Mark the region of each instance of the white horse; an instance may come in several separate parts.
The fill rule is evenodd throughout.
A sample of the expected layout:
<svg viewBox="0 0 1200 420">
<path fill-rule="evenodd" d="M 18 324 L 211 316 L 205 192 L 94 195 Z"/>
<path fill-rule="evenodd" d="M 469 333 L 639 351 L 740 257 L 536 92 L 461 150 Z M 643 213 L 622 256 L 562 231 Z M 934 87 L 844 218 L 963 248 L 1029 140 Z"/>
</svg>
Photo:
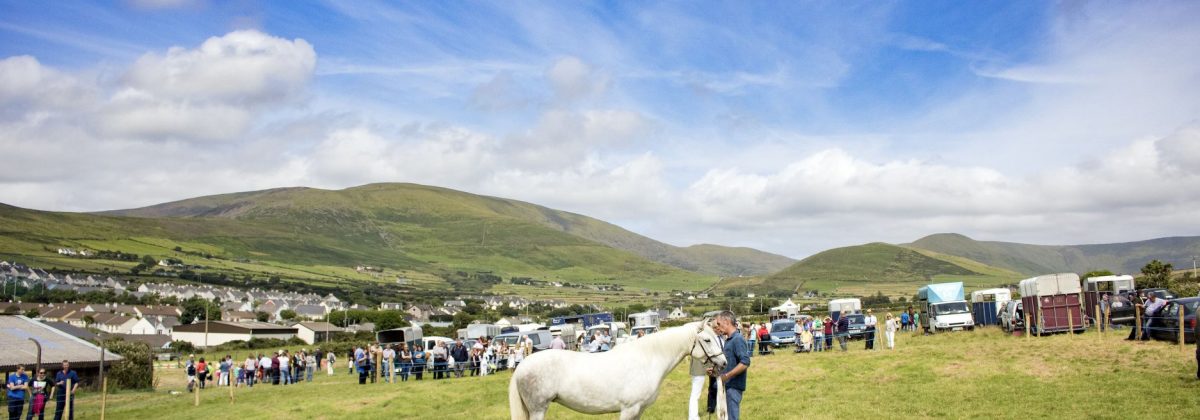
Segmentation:
<svg viewBox="0 0 1200 420">
<path fill-rule="evenodd" d="M 620 419 L 637 419 L 656 400 L 663 378 L 688 355 L 716 369 L 724 368 L 726 361 L 720 342 L 706 320 L 664 330 L 619 346 L 606 353 L 584 353 L 561 350 L 548 350 L 529 355 L 514 373 L 510 381 L 509 395 L 510 413 L 513 420 L 543 420 L 551 402 L 556 402 L 578 412 L 592 414 L 620 412 Z"/>
</svg>

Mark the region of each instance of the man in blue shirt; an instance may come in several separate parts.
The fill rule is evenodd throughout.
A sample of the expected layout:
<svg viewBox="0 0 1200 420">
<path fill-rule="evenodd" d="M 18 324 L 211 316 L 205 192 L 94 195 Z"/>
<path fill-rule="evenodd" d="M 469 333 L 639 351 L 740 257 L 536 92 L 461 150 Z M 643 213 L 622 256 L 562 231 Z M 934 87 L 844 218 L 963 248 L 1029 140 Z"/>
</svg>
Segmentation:
<svg viewBox="0 0 1200 420">
<path fill-rule="evenodd" d="M 729 311 L 723 311 L 714 318 L 714 331 L 726 337 L 724 344 L 724 353 L 727 363 L 725 368 L 717 378 L 725 383 L 727 409 L 730 420 L 738 420 L 740 416 L 740 404 L 746 385 L 747 370 L 751 363 L 749 347 L 739 330 L 733 313 Z"/>
<path fill-rule="evenodd" d="M 75 412 L 74 408 L 75 394 L 79 385 L 79 377 L 76 372 L 70 369 L 70 364 L 68 360 L 63 360 L 62 365 L 62 370 L 56 373 L 55 377 L 56 409 L 54 420 L 62 420 L 65 406 L 69 411 L 68 420 L 72 420 Z M 68 380 L 71 384 L 68 388 Z M 70 396 L 68 404 L 68 395 Z"/>
<path fill-rule="evenodd" d="M 7 379 L 7 392 L 9 415 L 9 420 L 20 420 L 27 393 L 29 378 L 23 366 L 18 366 L 16 373 L 10 374 Z"/>
</svg>

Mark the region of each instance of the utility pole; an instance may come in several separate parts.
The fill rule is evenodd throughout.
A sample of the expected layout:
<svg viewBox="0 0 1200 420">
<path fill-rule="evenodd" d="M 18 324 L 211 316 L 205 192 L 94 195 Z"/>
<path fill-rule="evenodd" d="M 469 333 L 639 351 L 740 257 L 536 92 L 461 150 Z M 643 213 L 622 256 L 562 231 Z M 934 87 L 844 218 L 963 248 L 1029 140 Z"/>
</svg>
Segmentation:
<svg viewBox="0 0 1200 420">
<path fill-rule="evenodd" d="M 208 343 L 209 321 L 209 308 L 210 302 L 206 300 L 205 309 L 205 326 L 204 347 L 207 352 Z"/>
</svg>

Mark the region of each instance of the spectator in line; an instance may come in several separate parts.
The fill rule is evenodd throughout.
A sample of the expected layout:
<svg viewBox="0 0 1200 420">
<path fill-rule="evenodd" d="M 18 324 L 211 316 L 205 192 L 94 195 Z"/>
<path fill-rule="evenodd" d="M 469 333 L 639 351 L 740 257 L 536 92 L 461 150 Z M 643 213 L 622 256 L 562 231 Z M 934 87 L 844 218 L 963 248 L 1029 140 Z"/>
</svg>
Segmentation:
<svg viewBox="0 0 1200 420">
<path fill-rule="evenodd" d="M 244 383 L 249 387 L 253 387 L 255 380 L 255 374 L 257 370 L 256 360 L 253 354 L 249 354 L 243 364 L 243 369 Z"/>
<path fill-rule="evenodd" d="M 844 352 L 848 350 L 847 346 L 849 326 L 848 311 L 842 311 L 837 323 L 837 337 L 841 350 Z"/>
<path fill-rule="evenodd" d="M 433 349 L 429 351 L 430 356 L 433 360 L 434 366 L 433 379 L 437 380 L 447 378 L 448 376 L 446 371 L 448 366 L 447 360 L 448 354 L 443 341 L 437 341 Z"/>
<path fill-rule="evenodd" d="M 823 351 L 825 343 L 825 325 L 822 319 L 818 317 L 813 317 L 810 330 L 813 335 L 813 350 L 817 352 Z"/>
<path fill-rule="evenodd" d="M 231 362 L 228 356 L 227 357 L 220 359 L 218 367 L 218 386 L 228 386 L 229 384 Z"/>
<path fill-rule="evenodd" d="M 1102 332 L 1108 329 L 1109 325 L 1108 326 L 1109 317 L 1105 315 L 1110 314 L 1111 302 L 1111 293 L 1104 293 L 1101 297 L 1099 304 L 1099 313 L 1096 314 L 1096 324 L 1100 326 L 1100 331 Z"/>
<path fill-rule="evenodd" d="M 426 360 L 426 353 L 424 350 L 422 345 L 418 344 L 414 346 L 414 350 L 412 353 L 412 373 L 416 381 L 422 380 L 423 373 L 425 369 L 427 361 Z"/>
<path fill-rule="evenodd" d="M 836 326 L 831 317 L 826 316 L 823 321 L 824 329 L 823 333 L 825 337 L 825 348 L 833 351 L 832 342 Z"/>
<path fill-rule="evenodd" d="M 749 345 L 752 351 L 753 356 L 753 350 L 757 348 L 757 344 L 760 336 L 758 324 L 754 323 L 750 323 L 749 332 L 746 338 L 749 342 Z"/>
<path fill-rule="evenodd" d="M 75 399 L 75 395 L 80 384 L 79 376 L 76 372 L 70 369 L 70 364 L 68 360 L 63 360 L 62 365 L 62 370 L 56 373 L 55 378 L 55 387 L 51 392 L 57 395 L 56 402 L 56 410 L 54 420 L 62 420 L 65 408 L 69 410 L 68 420 L 72 420 L 75 413 L 74 405 Z"/>
<path fill-rule="evenodd" d="M 866 339 L 865 350 L 874 350 L 877 320 L 873 313 L 873 309 L 868 309 L 864 319 Z"/>
<path fill-rule="evenodd" d="M 894 342 L 895 332 L 897 331 L 898 327 L 896 320 L 891 313 L 887 313 L 885 321 L 885 332 L 887 344 L 887 349 L 894 349 Z"/>
<path fill-rule="evenodd" d="M 273 362 L 272 358 L 266 356 L 260 353 L 259 356 L 259 363 L 258 367 L 263 379 L 262 383 L 274 382 L 271 376 L 271 373 L 274 368 Z"/>
<path fill-rule="evenodd" d="M 313 354 L 309 354 L 306 349 L 305 354 L 305 363 L 306 381 L 311 382 L 318 365 L 319 364 L 317 356 Z"/>
<path fill-rule="evenodd" d="M 408 348 L 406 343 L 401 343 L 399 347 L 398 358 L 399 368 L 401 381 L 407 381 L 410 373 L 413 360 L 412 353 Z"/>
<path fill-rule="evenodd" d="M 718 373 L 709 368 L 709 373 L 724 383 L 726 394 L 726 401 L 729 420 L 738 420 L 740 416 L 740 404 L 746 387 L 747 373 L 751 363 L 750 350 L 736 325 L 736 320 L 733 313 L 729 311 L 724 311 L 716 316 L 714 330 L 725 337 L 724 348 L 724 353 L 727 363 L 723 371 Z"/>
<path fill-rule="evenodd" d="M 30 383 L 31 387 L 31 397 L 30 408 L 26 420 L 32 420 L 35 414 L 39 420 L 44 420 L 45 406 L 49 398 L 49 394 L 51 389 L 45 368 L 39 368 L 36 378 Z"/>
<path fill-rule="evenodd" d="M 769 348 L 770 344 L 770 332 L 769 328 L 765 322 L 761 322 L 758 332 L 758 349 L 759 353 L 764 355 L 768 353 Z"/>
<path fill-rule="evenodd" d="M 383 371 L 382 376 L 385 383 L 394 383 L 395 350 L 390 347 L 386 347 L 382 353 L 382 361 L 381 367 Z"/>
<path fill-rule="evenodd" d="M 900 319 L 900 323 L 901 327 L 903 330 L 907 330 L 909 327 L 910 320 L 908 311 L 905 311 L 901 313 Z"/>
<path fill-rule="evenodd" d="M 278 353 L 278 360 L 281 382 L 284 386 L 292 383 L 291 365 L 291 360 L 286 351 L 280 350 Z"/>
<path fill-rule="evenodd" d="M 474 345 L 471 349 L 469 356 L 470 370 L 470 376 L 478 376 L 480 372 L 483 354 L 482 352 L 482 348 Z"/>
<path fill-rule="evenodd" d="M 8 403 L 9 420 L 20 420 L 28 394 L 30 378 L 26 373 L 24 366 L 18 365 L 16 372 L 8 375 L 6 383 Z"/>
<path fill-rule="evenodd" d="M 555 335 L 551 343 L 550 348 L 553 349 L 566 350 L 567 346 L 565 342 L 562 338 L 561 334 Z"/>
<path fill-rule="evenodd" d="M 366 384 L 367 378 L 367 371 L 368 365 L 367 360 L 369 356 L 366 351 L 360 346 L 353 350 L 353 363 L 357 368 L 359 375 L 359 384 L 362 385 Z"/>
<path fill-rule="evenodd" d="M 1143 320 L 1143 326 L 1141 329 L 1141 341 L 1149 340 L 1149 331 L 1157 325 L 1155 321 L 1159 316 L 1159 312 L 1165 305 L 1166 301 L 1157 297 L 1154 293 L 1148 293 L 1144 305 L 1138 305 L 1145 307 L 1142 314 Z M 1136 329 L 1132 329 L 1128 340 L 1133 340 Z"/>
<path fill-rule="evenodd" d="M 458 338 L 455 343 L 450 355 L 455 363 L 454 370 L 455 376 L 460 378 L 463 377 L 464 371 L 469 363 L 469 353 L 462 339 Z"/>
</svg>

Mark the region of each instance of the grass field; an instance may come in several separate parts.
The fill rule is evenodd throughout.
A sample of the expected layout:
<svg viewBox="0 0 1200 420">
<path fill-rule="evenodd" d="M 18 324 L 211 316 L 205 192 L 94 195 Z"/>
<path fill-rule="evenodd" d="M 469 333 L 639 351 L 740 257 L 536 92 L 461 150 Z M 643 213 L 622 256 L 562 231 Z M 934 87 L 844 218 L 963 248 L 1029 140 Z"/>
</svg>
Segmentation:
<svg viewBox="0 0 1200 420">
<path fill-rule="evenodd" d="M 853 342 L 849 353 L 794 354 L 788 351 L 754 358 L 743 405 L 744 419 L 949 417 L 954 418 L 1195 418 L 1200 415 L 1200 381 L 1196 381 L 1194 349 L 1162 342 L 1130 343 L 1121 340 L 1123 334 L 1060 336 L 1027 339 L 1010 337 L 989 327 L 978 331 L 926 337 L 905 333 L 897 335 L 897 350 L 865 352 L 862 342 Z M 203 419 L 232 414 L 238 418 L 471 418 L 506 419 L 508 372 L 488 377 L 359 386 L 343 366 L 332 378 L 321 375 L 311 384 L 236 390 L 236 403 L 230 404 L 227 389 L 204 391 L 200 407 L 193 407 L 191 394 L 168 395 L 167 390 L 182 390 L 183 382 L 178 369 L 163 374 L 159 392 L 123 392 L 108 396 L 108 419 Z M 668 375 L 657 403 L 643 417 L 650 419 L 677 419 L 685 416 L 688 382 L 685 363 Z M 83 395 L 77 407 L 82 418 L 98 417 L 99 395 Z M 555 419 L 590 418 L 554 405 L 547 417 Z"/>
</svg>

